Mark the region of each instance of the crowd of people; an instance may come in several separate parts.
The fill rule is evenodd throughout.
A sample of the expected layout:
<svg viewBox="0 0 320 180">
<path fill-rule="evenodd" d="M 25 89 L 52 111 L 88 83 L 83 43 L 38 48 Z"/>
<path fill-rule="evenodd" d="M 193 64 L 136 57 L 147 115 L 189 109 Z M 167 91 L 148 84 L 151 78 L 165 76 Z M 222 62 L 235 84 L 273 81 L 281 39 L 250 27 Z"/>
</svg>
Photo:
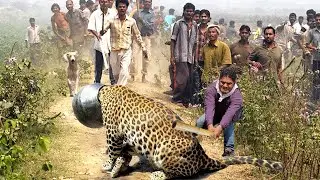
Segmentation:
<svg viewBox="0 0 320 180">
<path fill-rule="evenodd" d="M 75 9 L 73 0 L 66 0 L 67 13 L 61 12 L 58 4 L 53 4 L 51 8 L 53 15 L 51 19 L 52 29 L 58 41 L 59 50 L 73 49 L 81 52 L 85 49 L 94 49 L 95 83 L 100 83 L 104 66 L 109 70 L 109 78 L 112 85 L 126 85 L 129 80 L 136 81 L 140 72 L 144 83 L 148 82 L 146 77 L 152 57 L 151 50 L 163 45 L 156 41 L 161 38 L 164 32 L 170 34 L 170 40 L 164 44 L 170 45 L 170 64 L 169 69 L 171 90 L 165 93 L 172 95 L 172 102 L 189 107 L 198 107 L 204 105 L 206 113 L 198 119 L 197 125 L 214 132 L 217 138 L 224 131 L 225 141 L 224 156 L 234 155 L 234 122 L 241 118 L 243 103 L 241 92 L 237 84 L 237 79 L 241 71 L 248 70 L 258 76 L 264 76 L 271 75 L 276 79 L 279 85 L 284 84 L 282 71 L 286 63 L 286 55 L 299 56 L 297 52 L 301 52 L 303 59 L 305 71 L 316 72 L 320 70 L 320 14 L 311 9 L 306 12 L 308 22 L 304 24 L 304 16 L 298 16 L 294 13 L 290 13 L 288 21 L 275 27 L 269 26 L 264 27 L 262 21 L 258 20 L 254 32 L 249 26 L 244 24 L 237 30 L 235 21 L 231 20 L 228 27 L 223 17 L 212 23 L 210 11 L 206 9 L 197 10 L 193 3 L 185 3 L 182 16 L 176 16 L 173 8 L 168 9 L 168 15 L 164 6 L 152 6 L 152 0 L 144 0 L 133 2 L 129 0 L 100 0 L 96 2 L 80 0 L 80 9 Z M 39 45 L 40 41 L 38 34 L 39 28 L 35 23 L 35 18 L 30 18 L 31 25 L 28 29 L 26 41 L 33 55 Z M 313 77 L 312 94 L 311 101 L 316 103 L 319 99 L 320 78 L 318 73 Z M 204 97 L 199 93 L 204 90 Z M 280 42 L 285 45 L 281 47 Z M 30 57 L 34 60 L 34 56 Z"/>
</svg>

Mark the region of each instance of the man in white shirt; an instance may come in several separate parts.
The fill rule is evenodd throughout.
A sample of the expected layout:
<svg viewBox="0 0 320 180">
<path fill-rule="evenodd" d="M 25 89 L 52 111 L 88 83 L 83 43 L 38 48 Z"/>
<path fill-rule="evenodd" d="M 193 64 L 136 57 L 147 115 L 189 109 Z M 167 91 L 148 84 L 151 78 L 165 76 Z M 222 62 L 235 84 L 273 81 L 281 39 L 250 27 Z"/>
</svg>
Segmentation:
<svg viewBox="0 0 320 180">
<path fill-rule="evenodd" d="M 301 26 L 297 21 L 296 23 L 297 18 L 295 13 L 291 13 L 289 16 L 289 20 L 284 26 L 285 34 L 287 41 L 292 42 L 293 40 L 293 42 L 295 41 L 294 36 L 295 35 L 300 34 L 301 30 Z"/>
<path fill-rule="evenodd" d="M 87 6 L 87 4 L 85 0 L 80 0 L 79 3 L 80 4 L 80 8 L 79 8 L 83 13 L 84 17 L 88 20 L 89 20 L 91 13 L 91 12 Z"/>
<path fill-rule="evenodd" d="M 117 10 L 113 8 L 111 8 L 113 4 L 113 0 L 100 0 L 99 2 L 100 6 L 97 9 L 97 10 L 92 13 L 89 20 L 88 29 L 95 37 L 94 43 L 95 55 L 95 78 L 94 82 L 96 83 L 100 83 L 102 74 L 103 66 L 108 66 L 105 68 L 109 68 L 109 74 L 110 82 L 112 85 L 116 83 L 113 77 L 111 66 L 109 66 L 109 63 L 105 63 L 109 60 L 109 56 L 111 48 L 110 41 L 110 30 L 108 30 L 102 37 L 99 32 L 103 29 L 103 25 L 106 21 L 114 18 L 117 14 Z M 106 59 L 103 58 L 105 57 Z"/>
<path fill-rule="evenodd" d="M 88 22 L 90 18 L 91 12 L 87 6 L 86 0 L 80 0 L 79 2 L 80 8 L 79 8 L 83 14 L 84 17 L 87 21 Z M 87 34 L 87 27 L 86 25 L 85 29 L 86 33 L 85 31 L 85 37 Z"/>
<path fill-rule="evenodd" d="M 301 34 L 303 34 L 307 29 L 308 31 L 309 27 L 308 25 L 303 23 L 304 21 L 304 17 L 303 16 L 299 16 L 298 18 L 298 22 L 301 28 L 300 33 Z"/>
<path fill-rule="evenodd" d="M 299 49 L 300 49 L 298 45 L 298 41 L 301 35 L 301 26 L 297 21 L 297 17 L 295 13 L 290 13 L 289 17 L 289 21 L 284 25 L 284 33 L 286 48 L 288 50 L 286 54 L 285 52 L 285 59 L 289 59 L 291 60 L 292 58 L 300 55 L 301 51 L 296 51 Z"/>
<path fill-rule="evenodd" d="M 40 41 L 39 30 L 40 30 L 39 26 L 35 24 L 35 18 L 30 18 L 29 21 L 30 25 L 27 29 L 26 37 L 25 40 L 27 49 L 29 47 L 30 54 L 30 58 L 32 63 L 35 64 L 38 59 L 38 57 L 40 53 Z"/>
</svg>

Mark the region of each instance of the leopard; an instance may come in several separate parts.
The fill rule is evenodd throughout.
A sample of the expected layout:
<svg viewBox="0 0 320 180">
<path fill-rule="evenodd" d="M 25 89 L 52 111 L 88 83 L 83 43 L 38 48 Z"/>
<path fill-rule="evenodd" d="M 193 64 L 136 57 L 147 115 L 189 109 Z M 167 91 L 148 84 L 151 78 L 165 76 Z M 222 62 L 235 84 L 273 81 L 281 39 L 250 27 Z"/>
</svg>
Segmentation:
<svg viewBox="0 0 320 180">
<path fill-rule="evenodd" d="M 240 156 L 228 157 L 222 160 L 212 159 L 206 154 L 197 137 L 194 133 L 182 131 L 174 129 L 172 125 L 174 121 L 183 121 L 175 112 L 167 107 L 162 103 L 155 100 L 139 94 L 127 87 L 118 85 L 110 86 L 105 85 L 99 90 L 98 97 L 101 107 L 103 122 L 106 132 L 106 148 L 107 160 L 103 165 L 102 170 L 109 173 L 112 178 L 120 176 L 122 172 L 128 169 L 132 156 L 137 155 L 144 157 L 152 166 L 153 171 L 149 178 L 153 180 L 160 180 L 187 177 L 191 177 L 203 171 L 214 172 L 235 164 L 251 164 L 262 167 L 263 166 L 280 172 L 283 168 L 280 162 L 259 159 L 248 156 Z"/>
</svg>

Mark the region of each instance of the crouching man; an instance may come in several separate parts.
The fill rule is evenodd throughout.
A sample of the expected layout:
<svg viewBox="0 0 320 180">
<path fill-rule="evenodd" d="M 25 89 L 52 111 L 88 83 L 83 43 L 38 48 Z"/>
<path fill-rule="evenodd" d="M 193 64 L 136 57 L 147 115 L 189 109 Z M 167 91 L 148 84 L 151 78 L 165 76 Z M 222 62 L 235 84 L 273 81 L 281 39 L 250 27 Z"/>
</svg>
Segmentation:
<svg viewBox="0 0 320 180">
<path fill-rule="evenodd" d="M 205 95 L 205 114 L 200 117 L 196 123 L 198 127 L 205 128 L 214 133 L 215 138 L 218 138 L 223 131 L 224 134 L 224 152 L 222 156 L 234 156 L 234 123 L 241 118 L 242 112 L 243 102 L 243 98 L 239 88 L 236 82 L 237 75 L 235 71 L 232 67 L 226 67 L 221 70 L 219 78 L 212 83 L 206 90 Z"/>
</svg>

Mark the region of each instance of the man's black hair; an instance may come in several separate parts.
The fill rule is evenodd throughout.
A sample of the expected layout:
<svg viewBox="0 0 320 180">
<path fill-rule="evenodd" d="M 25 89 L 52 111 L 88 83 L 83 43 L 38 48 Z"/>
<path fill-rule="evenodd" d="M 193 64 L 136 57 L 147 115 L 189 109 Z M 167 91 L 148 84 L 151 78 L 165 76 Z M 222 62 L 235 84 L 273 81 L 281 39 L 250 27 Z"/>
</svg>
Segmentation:
<svg viewBox="0 0 320 180">
<path fill-rule="evenodd" d="M 126 4 L 127 8 L 129 5 L 129 1 L 127 0 L 117 0 L 116 3 L 116 7 L 117 9 L 120 3 Z"/>
<path fill-rule="evenodd" d="M 200 15 L 205 14 L 209 17 L 210 17 L 210 11 L 206 9 L 202 9 L 200 12 Z"/>
<path fill-rule="evenodd" d="M 88 0 L 86 3 L 87 6 L 93 5 L 95 3 L 91 0 Z"/>
<path fill-rule="evenodd" d="M 224 78 L 222 77 L 227 77 L 231 78 L 233 82 L 235 82 L 237 78 L 237 74 L 235 70 L 232 66 L 228 66 L 226 67 L 225 67 L 220 70 L 220 74 L 219 79 Z"/>
<path fill-rule="evenodd" d="M 199 14 L 200 16 L 200 10 L 195 10 L 194 15 Z"/>
<path fill-rule="evenodd" d="M 35 22 L 35 18 L 31 17 L 29 20 L 29 22 Z"/>
<path fill-rule="evenodd" d="M 54 3 L 53 5 L 52 3 L 51 10 L 52 12 L 53 10 L 53 8 L 56 7 L 60 10 L 60 6 L 56 3 Z"/>
<path fill-rule="evenodd" d="M 193 9 L 191 10 L 195 11 L 195 6 L 191 3 L 186 3 L 183 8 L 184 12 L 186 9 Z"/>
<path fill-rule="evenodd" d="M 317 13 L 312 9 L 310 9 L 306 11 L 306 15 L 310 14 L 315 15 Z"/>
<path fill-rule="evenodd" d="M 293 17 L 291 16 L 297 17 L 295 13 L 290 13 L 289 17 Z"/>
<path fill-rule="evenodd" d="M 249 26 L 247 25 L 242 25 L 239 30 L 240 33 L 242 30 L 248 30 L 246 31 L 251 32 L 251 30 Z"/>
<path fill-rule="evenodd" d="M 272 29 L 273 33 L 275 34 L 276 33 L 275 29 L 271 26 L 267 26 L 264 30 L 264 35 L 266 31 L 266 30 L 271 29 Z"/>
<path fill-rule="evenodd" d="M 169 14 L 172 15 L 174 15 L 175 9 L 171 8 L 169 10 Z"/>
</svg>

